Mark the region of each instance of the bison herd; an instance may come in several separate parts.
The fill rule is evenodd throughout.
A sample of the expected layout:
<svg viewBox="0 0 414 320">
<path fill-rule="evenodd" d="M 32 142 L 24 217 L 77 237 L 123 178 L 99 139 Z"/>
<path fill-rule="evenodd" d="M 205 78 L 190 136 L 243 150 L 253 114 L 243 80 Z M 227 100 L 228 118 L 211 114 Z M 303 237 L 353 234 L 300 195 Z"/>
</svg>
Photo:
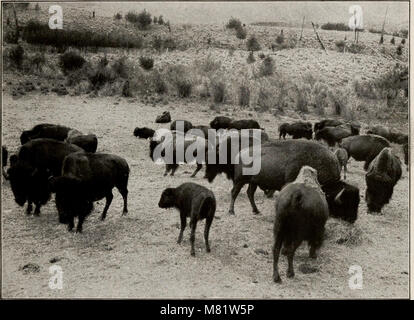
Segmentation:
<svg viewBox="0 0 414 320">
<path fill-rule="evenodd" d="M 295 251 L 303 241 L 307 241 L 310 247 L 309 256 L 316 259 L 316 252 L 322 245 L 325 224 L 329 216 L 353 223 L 357 220 L 360 197 L 359 188 L 340 179 L 343 167 L 346 180 L 348 159 L 363 161 L 366 172 L 366 192 L 365 199 L 369 212 L 379 212 L 391 199 L 394 186 L 402 176 L 401 162 L 392 149 L 390 142 L 402 144 L 405 163 L 408 164 L 408 136 L 381 126 L 372 127 L 364 134 L 360 134 L 360 126 L 357 122 L 345 123 L 338 120 L 326 119 L 314 124 L 306 122 L 282 123 L 279 128 L 279 139 L 271 139 L 255 120 L 235 120 L 228 117 L 220 116 L 212 120 L 209 125 L 193 125 L 190 121 L 178 120 L 172 122 L 169 129 L 155 130 L 146 127 L 134 129 L 133 136 L 148 139 L 150 159 L 154 162 L 166 154 L 155 152 L 161 143 L 175 152 L 172 162 L 167 164 L 164 174 L 173 176 L 183 159 L 179 159 L 175 156 L 179 138 L 184 138 L 182 148 L 195 156 L 197 167 L 191 176 L 195 176 L 205 164 L 205 177 L 210 183 L 222 172 L 232 181 L 231 199 L 228 213 L 234 215 L 234 204 L 241 189 L 247 184 L 247 194 L 254 214 L 259 214 L 255 201 L 255 193 L 258 187 L 271 197 L 275 191 L 279 191 L 275 208 L 276 216 L 274 226 L 274 282 L 281 282 L 277 262 L 282 248 L 288 259 L 288 277 L 294 277 L 293 258 Z M 116 187 L 124 199 L 123 214 L 127 213 L 128 182 L 130 170 L 126 160 L 116 155 L 97 152 L 98 140 L 95 134 L 84 134 L 75 129 L 55 124 L 40 124 L 27 131 L 23 131 L 20 137 L 21 146 L 17 153 L 9 156 L 6 148 L 2 146 L 2 176 L 9 181 L 16 203 L 21 207 L 27 202 L 26 214 L 31 214 L 35 204 L 34 215 L 39 215 L 42 206 L 55 194 L 55 201 L 60 223 L 67 224 L 70 232 L 74 227 L 74 217 L 78 218 L 76 231 L 81 233 L 84 220 L 92 211 L 94 202 L 104 198 L 106 202 L 101 217 L 103 221 L 113 198 L 112 189 Z M 177 243 L 181 243 L 188 217 L 190 221 L 191 255 L 195 255 L 194 244 L 197 222 L 205 220 L 204 236 L 206 251 L 210 253 L 209 232 L 216 210 L 216 200 L 212 191 L 200 185 L 188 182 L 174 188 L 165 189 L 160 196 L 158 207 L 163 208 L 175 208 L 180 212 L 181 228 Z M 242 160 L 245 155 L 260 163 L 260 170 L 257 174 L 247 175 L 243 171 L 250 165 Z M 211 150 L 228 149 L 226 161 L 209 161 Z M 172 118 L 168 111 L 156 118 L 156 123 L 170 123 Z M 248 147 L 244 147 L 239 133 L 242 129 L 247 130 Z M 252 154 L 252 146 L 257 141 L 260 145 L 260 152 Z M 212 142 L 210 138 L 211 129 L 217 130 L 218 134 Z M 234 139 L 240 139 L 235 150 L 233 145 Z M 198 157 L 201 149 L 204 156 Z M 287 134 L 293 138 L 286 140 Z M 9 169 L 5 170 L 9 159 Z"/>
</svg>

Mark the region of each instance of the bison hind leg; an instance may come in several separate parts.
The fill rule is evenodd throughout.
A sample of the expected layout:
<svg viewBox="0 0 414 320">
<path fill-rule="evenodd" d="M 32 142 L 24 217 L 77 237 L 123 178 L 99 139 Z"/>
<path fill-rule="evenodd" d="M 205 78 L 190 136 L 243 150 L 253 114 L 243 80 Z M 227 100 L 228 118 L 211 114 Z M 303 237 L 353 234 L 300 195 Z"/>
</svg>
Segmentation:
<svg viewBox="0 0 414 320">
<path fill-rule="evenodd" d="M 112 191 L 108 191 L 110 192 L 106 195 L 106 203 L 104 209 L 102 213 L 101 218 L 102 221 L 105 220 L 107 212 L 112 201 L 113 200 L 113 196 Z M 81 218 L 79 216 L 79 221 L 80 221 Z M 78 227 L 79 225 L 79 223 L 78 222 Z"/>
<path fill-rule="evenodd" d="M 256 190 L 258 186 L 255 184 L 249 184 L 247 191 L 247 194 L 252 207 L 253 213 L 254 214 L 258 214 L 260 213 L 255 203 L 254 199 L 254 195 Z"/>
</svg>

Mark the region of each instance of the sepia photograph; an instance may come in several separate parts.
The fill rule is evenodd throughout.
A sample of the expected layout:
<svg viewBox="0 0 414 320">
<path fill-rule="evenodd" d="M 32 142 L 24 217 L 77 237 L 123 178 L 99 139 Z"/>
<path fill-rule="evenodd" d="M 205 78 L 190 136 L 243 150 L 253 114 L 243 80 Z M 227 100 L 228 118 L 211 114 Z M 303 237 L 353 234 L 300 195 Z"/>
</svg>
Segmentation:
<svg viewBox="0 0 414 320">
<path fill-rule="evenodd" d="M 269 1 L 261 2 L 113 1 L 1 1 L 2 71 L 1 128 L 1 298 L 9 300 L 32 299 L 194 299 L 198 300 L 361 299 L 410 299 L 410 114 L 409 109 L 410 1 Z M 192 309 L 181 304 L 178 309 L 166 303 L 157 314 L 173 315 L 252 314 L 255 305 L 236 304 Z"/>
</svg>

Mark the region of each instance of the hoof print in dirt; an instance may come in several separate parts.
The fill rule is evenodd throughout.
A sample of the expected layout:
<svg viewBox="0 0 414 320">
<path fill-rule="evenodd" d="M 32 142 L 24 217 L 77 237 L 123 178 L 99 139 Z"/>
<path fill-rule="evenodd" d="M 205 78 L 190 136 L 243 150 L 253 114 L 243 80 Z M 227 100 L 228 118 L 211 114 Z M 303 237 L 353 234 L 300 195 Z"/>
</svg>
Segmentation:
<svg viewBox="0 0 414 320">
<path fill-rule="evenodd" d="M 19 271 L 23 271 L 25 274 L 30 273 L 36 273 L 40 271 L 40 269 L 39 265 L 33 263 L 29 263 L 25 265 L 24 266 L 19 268 Z"/>
</svg>

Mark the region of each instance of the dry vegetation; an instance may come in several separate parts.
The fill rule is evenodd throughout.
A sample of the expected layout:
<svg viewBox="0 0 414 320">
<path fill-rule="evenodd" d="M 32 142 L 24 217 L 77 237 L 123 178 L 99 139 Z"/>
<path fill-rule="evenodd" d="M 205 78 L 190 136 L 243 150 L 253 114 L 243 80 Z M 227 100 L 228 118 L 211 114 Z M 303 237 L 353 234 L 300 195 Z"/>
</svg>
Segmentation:
<svg viewBox="0 0 414 320">
<path fill-rule="evenodd" d="M 263 215 L 252 217 L 246 194 L 241 194 L 236 205 L 237 217 L 226 216 L 231 184 L 222 176 L 210 185 L 199 175 L 195 181 L 213 189 L 219 203 L 217 217 L 212 226 L 212 254 L 199 251 L 195 260 L 188 255 L 188 235 L 182 246 L 175 245 L 179 214 L 172 211 L 162 215 L 156 204 L 163 188 L 188 181 L 190 168 L 180 167 L 175 178 L 161 179 L 162 169 L 151 162 L 147 155 L 147 141 L 138 141 L 131 135 L 135 126 L 160 127 L 154 123 L 155 116 L 168 109 L 175 119 L 189 119 L 195 124 L 207 124 L 216 114 L 258 119 L 271 137 L 276 137 L 278 124 L 295 119 L 315 120 L 324 116 L 360 121 L 365 129 L 368 124 L 380 123 L 396 127 L 400 132 L 408 129 L 408 98 L 406 94 L 409 44 L 397 35 L 386 35 L 383 45 L 378 44 L 380 35 L 366 31 L 360 33 L 359 44 L 354 44 L 351 31 L 318 30 L 327 48 L 327 54 L 320 48 L 312 29 L 305 28 L 299 42 L 300 29 L 262 25 L 244 25 L 235 19 L 226 26 L 171 25 L 161 16 L 144 26 L 132 15 L 90 19 L 90 12 L 71 10 L 65 13 L 65 34 L 55 46 L 51 37 L 47 46 L 36 42 L 35 32 L 30 33 L 32 42 L 5 43 L 3 122 L 3 141 L 12 152 L 17 151 L 20 131 L 41 122 L 59 123 L 97 134 L 99 141 L 98 150 L 118 154 L 126 158 L 132 169 L 130 181 L 130 215 L 120 218 L 121 201 L 116 194 L 107 221 L 98 224 L 96 211 L 86 222 L 84 235 L 70 235 L 58 224 L 53 200 L 46 206 L 40 218 L 27 218 L 14 202 L 9 185 L 3 184 L 3 191 L 4 287 L 6 296 L 67 296 L 210 297 L 353 297 L 406 296 L 408 280 L 408 176 L 398 183 L 393 199 L 381 216 L 367 215 L 365 202 L 361 200 L 359 220 L 354 228 L 333 220 L 327 226 L 327 240 L 316 263 L 307 261 L 304 246 L 299 249 L 295 264 L 306 267 L 310 262 L 317 272 L 310 274 L 297 273 L 297 277 L 276 288 L 271 282 L 271 259 L 273 203 L 259 192 L 257 196 Z M 67 273 L 67 286 L 61 293 L 50 292 L 44 279 L 52 258 L 57 258 Z M 28 27 L 36 27 L 30 20 L 47 23 L 47 15 L 40 9 L 25 9 L 17 11 L 23 34 L 29 39 Z M 348 288 L 348 267 L 358 263 L 364 267 L 364 291 L 353 291 Z M 363 196 L 365 189 L 364 174 L 361 163 L 353 161 L 349 167 L 351 182 L 359 186 Z M 12 13 L 6 11 L 3 38 L 13 40 L 14 20 Z M 24 273 L 18 269 L 29 263 L 38 264 L 40 272 Z M 201 236 L 196 236 L 198 249 L 202 248 Z M 100 212 L 104 204 L 100 201 L 94 210 Z M 107 47 L 99 46 L 103 36 Z M 38 38 L 47 39 L 43 32 Z"/>
</svg>

